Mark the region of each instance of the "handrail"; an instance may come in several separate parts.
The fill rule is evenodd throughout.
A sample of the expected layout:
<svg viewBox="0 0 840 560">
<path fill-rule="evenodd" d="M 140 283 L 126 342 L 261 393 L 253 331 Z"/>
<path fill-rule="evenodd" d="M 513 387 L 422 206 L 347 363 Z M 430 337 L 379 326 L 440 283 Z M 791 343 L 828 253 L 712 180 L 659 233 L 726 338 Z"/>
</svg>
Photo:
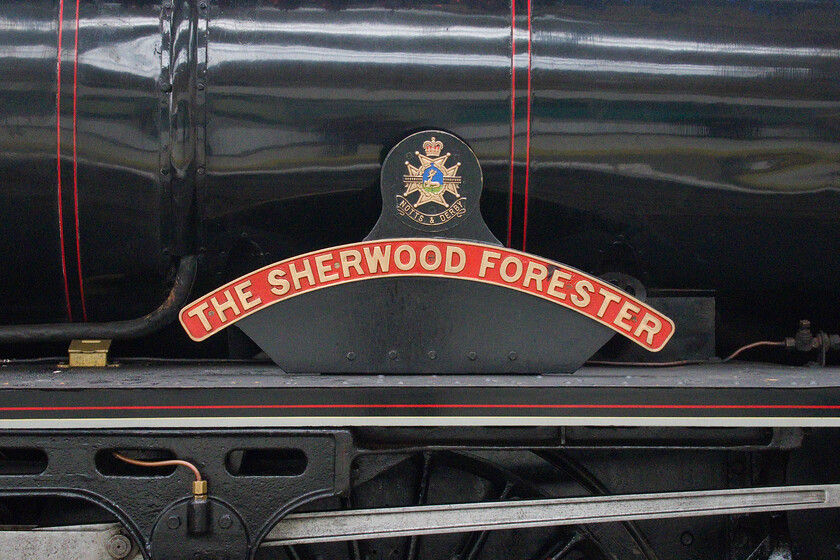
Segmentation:
<svg viewBox="0 0 840 560">
<path fill-rule="evenodd" d="M 160 329 L 175 320 L 180 309 L 186 301 L 197 273 L 197 256 L 187 255 L 180 258 L 174 282 L 167 299 L 156 309 L 145 316 L 129 320 L 100 323 L 57 323 L 10 325 L 0 327 L 0 344 L 68 341 L 75 339 L 110 339 L 115 340 L 139 338 Z"/>
</svg>

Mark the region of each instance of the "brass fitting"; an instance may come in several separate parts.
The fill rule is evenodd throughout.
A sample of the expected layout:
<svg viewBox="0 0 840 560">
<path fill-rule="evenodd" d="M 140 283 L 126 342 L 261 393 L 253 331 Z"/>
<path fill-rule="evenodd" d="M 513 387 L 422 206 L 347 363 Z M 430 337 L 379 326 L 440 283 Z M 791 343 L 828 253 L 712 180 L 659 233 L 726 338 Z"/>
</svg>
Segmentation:
<svg viewBox="0 0 840 560">
<path fill-rule="evenodd" d="M 208 491 L 207 480 L 198 480 L 192 482 L 192 492 L 195 497 L 205 497 Z"/>
</svg>

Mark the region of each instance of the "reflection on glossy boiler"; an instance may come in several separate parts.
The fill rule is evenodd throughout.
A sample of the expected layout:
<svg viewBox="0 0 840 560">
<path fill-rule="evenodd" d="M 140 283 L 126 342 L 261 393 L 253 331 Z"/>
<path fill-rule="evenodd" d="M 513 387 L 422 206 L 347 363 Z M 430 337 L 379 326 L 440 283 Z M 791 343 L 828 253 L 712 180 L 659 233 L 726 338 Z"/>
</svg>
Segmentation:
<svg viewBox="0 0 840 560">
<path fill-rule="evenodd" d="M 497 238 L 596 274 L 613 270 L 639 276 L 650 289 L 713 289 L 718 294 L 816 293 L 840 281 L 840 121 L 840 9 L 834 4 L 731 2 L 589 2 L 509 1 L 434 2 L 233 0 L 111 3 L 81 2 L 77 18 L 75 3 L 41 0 L 0 5 L 0 213 L 0 262 L 9 263 L 2 278 L 6 321 L 104 320 L 137 315 L 158 306 L 172 257 L 202 251 L 204 267 L 197 289 L 208 290 L 255 267 L 301 252 L 364 238 L 379 216 L 379 166 L 391 146 L 418 129 L 442 129 L 462 137 L 477 154 L 484 171 L 483 215 Z M 809 305 L 805 294 L 792 305 Z"/>
</svg>

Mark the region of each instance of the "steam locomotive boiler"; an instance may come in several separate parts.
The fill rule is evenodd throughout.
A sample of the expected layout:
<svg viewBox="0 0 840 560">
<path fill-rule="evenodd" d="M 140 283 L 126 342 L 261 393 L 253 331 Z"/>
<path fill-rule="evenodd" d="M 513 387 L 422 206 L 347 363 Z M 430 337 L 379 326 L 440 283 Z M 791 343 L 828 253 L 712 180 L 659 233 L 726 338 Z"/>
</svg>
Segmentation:
<svg viewBox="0 0 840 560">
<path fill-rule="evenodd" d="M 499 559 L 836 559 L 840 478 L 832 459 L 840 437 L 840 100 L 840 6 L 832 2 L 695 1 L 399 0 L 29 0 L 0 6 L 0 558 L 352 560 Z"/>
</svg>

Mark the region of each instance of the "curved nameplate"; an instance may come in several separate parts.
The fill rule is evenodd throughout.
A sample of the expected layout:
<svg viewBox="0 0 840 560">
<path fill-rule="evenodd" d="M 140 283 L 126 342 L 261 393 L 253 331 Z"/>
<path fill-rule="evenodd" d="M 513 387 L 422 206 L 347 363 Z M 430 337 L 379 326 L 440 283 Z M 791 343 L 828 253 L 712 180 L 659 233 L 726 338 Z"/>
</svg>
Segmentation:
<svg viewBox="0 0 840 560">
<path fill-rule="evenodd" d="M 473 242 L 421 238 L 417 239 L 391 239 L 362 242 L 320 250 L 281 261 L 252 272 L 217 289 L 183 308 L 178 318 L 192 340 L 201 341 L 241 319 L 282 301 L 314 291 L 348 283 L 392 277 L 436 277 L 483 283 L 528 294 L 578 312 L 626 337 L 652 352 L 661 350 L 674 333 L 674 323 L 667 317 L 611 284 L 568 266 L 519 251 Z"/>
</svg>

